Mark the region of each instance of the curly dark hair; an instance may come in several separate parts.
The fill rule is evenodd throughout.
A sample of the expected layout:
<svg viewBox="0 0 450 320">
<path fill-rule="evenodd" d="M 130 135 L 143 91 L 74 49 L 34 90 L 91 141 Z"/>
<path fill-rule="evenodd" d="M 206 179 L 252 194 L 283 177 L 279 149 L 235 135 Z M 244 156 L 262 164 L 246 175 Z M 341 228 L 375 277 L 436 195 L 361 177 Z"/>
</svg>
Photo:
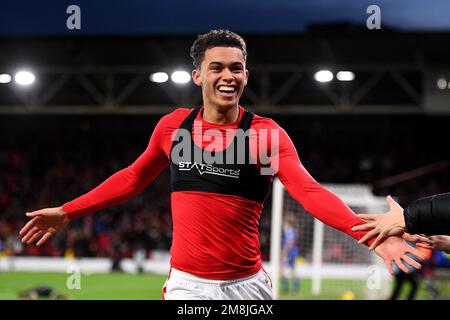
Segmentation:
<svg viewBox="0 0 450 320">
<path fill-rule="evenodd" d="M 207 49 L 215 47 L 234 47 L 239 49 L 242 51 L 244 59 L 246 62 L 247 54 L 246 43 L 242 37 L 235 33 L 228 30 L 221 29 L 217 30 L 212 30 L 207 33 L 199 35 L 191 47 L 190 51 L 190 55 L 193 60 L 193 64 L 196 69 L 199 69 L 202 62 L 204 58 L 205 52 Z"/>
</svg>

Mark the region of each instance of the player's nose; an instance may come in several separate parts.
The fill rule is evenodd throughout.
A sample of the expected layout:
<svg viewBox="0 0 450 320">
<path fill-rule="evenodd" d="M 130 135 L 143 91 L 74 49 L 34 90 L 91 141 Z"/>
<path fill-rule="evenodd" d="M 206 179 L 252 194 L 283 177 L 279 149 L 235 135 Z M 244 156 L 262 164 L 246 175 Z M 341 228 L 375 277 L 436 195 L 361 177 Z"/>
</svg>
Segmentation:
<svg viewBox="0 0 450 320">
<path fill-rule="evenodd" d="M 222 73 L 222 77 L 224 81 L 230 82 L 234 80 L 233 74 L 228 68 L 224 68 Z"/>
</svg>

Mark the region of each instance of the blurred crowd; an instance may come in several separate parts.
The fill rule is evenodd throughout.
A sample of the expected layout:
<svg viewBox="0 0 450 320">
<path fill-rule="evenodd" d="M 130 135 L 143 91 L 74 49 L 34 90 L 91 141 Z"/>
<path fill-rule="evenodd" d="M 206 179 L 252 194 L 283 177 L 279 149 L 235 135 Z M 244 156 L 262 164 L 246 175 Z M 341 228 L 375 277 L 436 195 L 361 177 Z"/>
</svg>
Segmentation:
<svg viewBox="0 0 450 320">
<path fill-rule="evenodd" d="M 170 196 L 168 186 L 168 172 L 164 172 L 152 185 L 137 196 L 125 203 L 73 221 L 70 226 L 56 236 L 47 244 L 40 248 L 22 245 L 18 236 L 19 230 L 26 222 L 25 212 L 47 207 L 58 206 L 90 190 L 112 174 L 131 163 L 147 145 L 141 144 L 141 151 L 131 147 L 127 139 L 111 141 L 106 141 L 101 137 L 96 138 L 74 136 L 61 140 L 51 134 L 44 134 L 34 138 L 17 137 L 8 144 L 6 151 L 0 154 L 0 252 L 10 255 L 109 257 L 119 256 L 123 258 L 130 257 L 138 250 L 145 250 L 149 256 L 154 249 L 170 249 L 171 236 Z"/>
<path fill-rule="evenodd" d="M 140 194 L 127 202 L 72 222 L 70 226 L 41 248 L 22 245 L 18 236 L 19 230 L 26 222 L 25 212 L 60 205 L 90 190 L 115 172 L 131 164 L 146 147 L 154 122 L 135 124 L 132 120 L 117 126 L 117 121 L 102 120 L 102 126 L 97 125 L 95 119 L 86 120 L 80 119 L 66 125 L 50 126 L 46 124 L 20 127 L 16 125 L 4 126 L 0 133 L 0 254 L 14 255 L 98 257 L 131 257 L 136 251 L 144 249 L 148 258 L 154 250 L 170 248 L 172 232 L 170 209 L 169 174 L 167 170 Z M 441 127 L 432 125 L 425 131 L 416 130 L 407 124 L 399 128 L 375 125 L 362 128 L 334 126 L 324 121 L 309 122 L 303 126 L 298 123 L 282 119 L 279 123 L 285 128 L 298 148 L 302 163 L 319 182 L 372 183 L 377 195 L 391 194 L 397 196 L 403 205 L 420 196 L 449 191 L 450 169 L 444 164 L 449 158 L 449 151 L 439 147 L 440 143 L 430 143 L 430 139 L 436 139 Z M 387 177 L 437 162 L 444 162 L 441 168 L 394 184 L 376 183 Z M 261 236 L 260 240 L 263 259 L 268 259 L 270 243 L 270 196 L 267 197 L 260 224 Z"/>
</svg>

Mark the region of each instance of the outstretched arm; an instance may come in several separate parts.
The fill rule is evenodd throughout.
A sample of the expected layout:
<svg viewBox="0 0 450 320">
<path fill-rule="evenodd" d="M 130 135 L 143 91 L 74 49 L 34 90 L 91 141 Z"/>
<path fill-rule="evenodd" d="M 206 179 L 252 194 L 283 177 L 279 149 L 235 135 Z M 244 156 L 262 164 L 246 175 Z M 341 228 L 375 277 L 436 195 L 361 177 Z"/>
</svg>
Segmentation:
<svg viewBox="0 0 450 320">
<path fill-rule="evenodd" d="M 167 134 L 166 115 L 157 125 L 151 137 L 147 148 L 135 162 L 126 168 L 119 171 L 114 174 L 94 189 L 60 207 L 51 208 L 47 208 L 27 213 L 26 215 L 32 219 L 23 227 L 19 233 L 24 243 L 31 244 L 38 240 L 37 245 L 41 245 L 59 230 L 65 227 L 72 219 L 98 211 L 125 201 L 129 199 L 142 191 L 147 185 L 153 181 L 168 164 L 168 158 L 165 153 L 163 143 Z"/>
<path fill-rule="evenodd" d="M 348 206 L 334 194 L 321 185 L 309 174 L 300 161 L 297 152 L 290 139 L 287 135 L 284 130 L 280 128 L 279 141 L 279 145 L 278 150 L 279 158 L 274 160 L 279 162 L 277 173 L 280 180 L 293 198 L 303 206 L 305 210 L 324 223 L 349 235 L 359 241 L 367 232 L 365 231 L 353 231 L 352 228 L 365 223 L 362 219 L 358 218 Z M 421 268 L 419 264 L 407 256 L 406 253 L 410 253 L 420 259 L 424 257 L 419 251 L 407 245 L 403 241 L 400 237 L 393 237 L 388 239 L 381 245 L 377 248 L 376 253 L 383 258 L 390 272 L 393 273 L 392 265 L 392 261 L 396 262 L 400 269 L 409 272 L 408 268 L 404 264 L 402 259 L 417 268 Z M 366 243 L 369 246 L 374 239 L 369 239 Z"/>
<path fill-rule="evenodd" d="M 324 223 L 345 233 L 357 240 L 361 239 L 367 232 L 350 230 L 357 225 L 364 224 L 364 221 L 356 216 L 353 212 L 341 199 L 317 182 L 304 167 L 300 160 L 295 147 L 285 131 L 279 127 L 279 146 L 276 148 L 271 148 L 276 152 L 278 148 L 279 158 L 274 160 L 279 162 L 278 169 L 276 173 L 278 177 L 292 197 L 303 206 L 305 210 Z M 272 158 L 277 156 L 273 154 Z"/>
<path fill-rule="evenodd" d="M 450 235 L 450 193 L 445 193 L 419 199 L 411 203 L 405 211 L 392 197 L 388 196 L 387 201 L 390 207 L 389 211 L 383 214 L 360 214 L 359 217 L 367 221 L 367 224 L 355 227 L 354 230 L 362 230 L 369 231 L 365 237 L 360 241 L 364 241 L 372 237 L 377 236 L 376 240 L 370 247 L 374 248 L 388 236 L 393 235 L 401 235 L 405 232 L 413 234 L 421 234 L 434 235 L 445 234 Z"/>
<path fill-rule="evenodd" d="M 147 148 L 133 164 L 117 172 L 91 191 L 71 201 L 66 203 L 62 206 L 63 210 L 67 213 L 70 219 L 74 219 L 115 205 L 123 202 L 140 193 L 149 184 L 155 179 L 168 164 L 168 159 L 162 147 L 162 141 L 164 141 L 162 134 L 161 121 L 156 127 L 154 132 L 151 137 Z"/>
</svg>

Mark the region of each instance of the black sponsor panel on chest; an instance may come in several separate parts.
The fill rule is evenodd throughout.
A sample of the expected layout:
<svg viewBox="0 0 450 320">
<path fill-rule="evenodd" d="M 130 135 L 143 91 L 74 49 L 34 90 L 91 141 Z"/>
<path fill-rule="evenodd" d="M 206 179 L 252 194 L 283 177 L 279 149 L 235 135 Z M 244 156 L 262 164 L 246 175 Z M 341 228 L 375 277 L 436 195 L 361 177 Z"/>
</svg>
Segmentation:
<svg viewBox="0 0 450 320">
<path fill-rule="evenodd" d="M 249 138 L 247 133 L 253 117 L 252 113 L 244 111 L 233 139 L 226 149 L 219 151 L 211 151 L 203 149 L 193 142 L 192 135 L 192 126 L 200 109 L 194 109 L 182 123 L 173 142 L 170 155 L 171 191 L 200 191 L 234 195 L 263 203 L 271 182 L 266 176 L 262 176 L 249 151 Z"/>
</svg>

